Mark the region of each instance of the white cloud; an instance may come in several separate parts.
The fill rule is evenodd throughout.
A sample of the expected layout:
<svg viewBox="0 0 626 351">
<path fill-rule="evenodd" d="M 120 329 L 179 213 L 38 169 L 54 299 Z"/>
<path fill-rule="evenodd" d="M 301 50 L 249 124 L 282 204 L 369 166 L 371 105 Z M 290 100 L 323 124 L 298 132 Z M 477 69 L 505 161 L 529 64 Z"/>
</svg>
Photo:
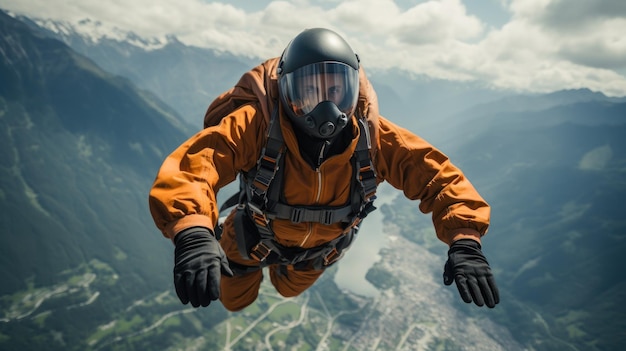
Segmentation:
<svg viewBox="0 0 626 351">
<path fill-rule="evenodd" d="M 167 1 L 163 0 L 113 0 L 105 2 L 93 0 L 0 0 L 0 8 L 36 17 L 70 21 L 75 23 L 86 18 L 101 21 L 101 33 L 115 28 L 132 31 L 141 36 L 162 38 L 173 34 L 186 44 L 215 48 L 236 54 L 264 58 L 279 55 L 291 38 L 305 28 L 326 27 L 335 30 L 346 37 L 368 68 L 401 68 L 415 73 L 453 80 L 481 80 L 496 88 L 540 92 L 586 87 L 610 95 L 626 96 L 626 39 L 626 3 L 622 0 L 501 0 L 500 4 L 511 13 L 510 22 L 495 28 L 469 12 L 463 0 L 424 0 L 410 3 L 388 0 L 313 1 L 303 0 L 279 1 L 265 1 L 265 7 L 256 5 L 253 11 L 225 3 L 194 0 Z M 497 1 L 488 1 L 481 6 L 500 6 Z"/>
<path fill-rule="evenodd" d="M 601 68 L 614 69 L 626 69 L 626 38 L 623 33 L 626 33 L 626 16 L 623 18 L 609 18 L 588 27 L 588 32 L 583 35 L 576 35 L 564 36 L 560 46 L 560 53 L 563 58 L 584 65 Z"/>
<path fill-rule="evenodd" d="M 476 18 L 467 15 L 465 9 L 460 0 L 442 0 L 440 1 L 429 1 L 418 5 L 412 8 L 400 15 L 393 28 L 391 33 L 394 38 L 398 38 L 400 42 L 410 45 L 437 44 L 451 40 L 460 40 L 471 39 L 482 33 L 482 23 Z"/>
<path fill-rule="evenodd" d="M 626 33 L 626 3 L 622 0 L 582 0 L 574 2 L 559 0 L 548 1 L 544 0 L 523 1 L 517 0 L 510 6 L 516 13 L 515 20 L 540 29 L 543 36 L 550 39 L 560 59 L 590 67 L 612 69 L 626 69 L 626 39 L 622 33 Z M 542 2 L 541 6 L 533 8 L 527 5 L 533 2 Z"/>
</svg>

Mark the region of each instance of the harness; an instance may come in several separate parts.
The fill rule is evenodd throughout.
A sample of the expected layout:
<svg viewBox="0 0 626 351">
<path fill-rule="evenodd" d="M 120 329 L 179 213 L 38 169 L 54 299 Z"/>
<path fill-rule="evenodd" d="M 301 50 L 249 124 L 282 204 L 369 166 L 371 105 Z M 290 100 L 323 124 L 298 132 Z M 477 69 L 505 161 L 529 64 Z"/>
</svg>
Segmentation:
<svg viewBox="0 0 626 351">
<path fill-rule="evenodd" d="M 291 265 L 295 267 L 312 267 L 316 269 L 322 269 L 331 265 L 341 258 L 343 252 L 352 242 L 358 230 L 358 223 L 371 212 L 376 209 L 373 204 L 377 187 L 376 176 L 370 154 L 371 140 L 367 123 L 364 118 L 358 118 L 360 136 L 354 153 L 351 159 L 353 170 L 351 185 L 350 199 L 345 205 L 336 207 L 326 206 L 296 206 L 287 204 L 282 195 L 284 155 L 286 150 L 278 116 L 277 109 L 273 110 L 267 136 L 267 142 L 257 162 L 257 167 L 240 174 L 240 192 L 226 201 L 222 208 L 232 207 L 237 198 L 237 207 L 234 221 L 239 251 L 243 257 L 258 261 L 261 268 L 270 264 Z M 275 242 L 271 222 L 275 219 L 286 219 L 294 223 L 313 222 L 329 225 L 341 222 L 344 230 L 340 236 L 325 244 L 307 249 L 296 247 L 286 247 Z M 246 268 L 233 265 L 236 270 L 245 272 Z M 247 267 L 256 270 L 260 267 Z"/>
</svg>

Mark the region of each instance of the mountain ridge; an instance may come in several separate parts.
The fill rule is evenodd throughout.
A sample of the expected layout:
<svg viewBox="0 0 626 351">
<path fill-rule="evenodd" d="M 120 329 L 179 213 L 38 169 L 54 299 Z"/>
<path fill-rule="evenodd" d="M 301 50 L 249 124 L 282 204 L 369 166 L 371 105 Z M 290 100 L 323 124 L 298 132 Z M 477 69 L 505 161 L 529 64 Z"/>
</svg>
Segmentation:
<svg viewBox="0 0 626 351">
<path fill-rule="evenodd" d="M 105 25 L 85 18 L 78 26 L 69 23 L 42 19 L 33 19 L 17 16 L 35 30 L 46 36 L 61 40 L 79 53 L 90 58 L 106 71 L 128 78 L 137 86 L 157 94 L 161 100 L 174 108 L 188 123 L 196 125 L 198 130 L 202 125 L 201 121 L 208 106 L 213 99 L 233 85 L 243 73 L 261 62 L 260 59 L 237 57 L 226 52 L 185 45 L 172 35 L 161 38 L 144 38 L 133 33 L 113 28 L 96 34 L 84 29 L 91 27 L 98 28 Z M 215 65 L 221 68 L 214 69 Z"/>
<path fill-rule="evenodd" d="M 25 277 L 12 275 L 10 267 L 24 267 L 24 271 L 32 271 L 35 285 L 50 283 L 64 269 L 87 261 L 91 257 L 102 257 L 103 252 L 97 252 L 97 241 L 114 250 L 106 255 L 110 258 L 125 251 L 121 240 L 123 231 L 136 232 L 147 225 L 146 207 L 137 207 L 137 193 L 129 195 L 125 186 L 146 187 L 145 182 L 138 179 L 154 175 L 160 162 L 173 145 L 185 139 L 191 129 L 174 115 L 161 104 L 143 99 L 144 94 L 121 80 L 109 75 L 59 42 L 33 35 L 0 12 L 0 48 L 4 55 L 0 71 L 0 77 L 13 83 L 0 91 L 1 127 L 6 136 L 3 149 L 12 151 L 2 155 L 2 222 L 7 230 L 22 233 L 17 237 L 2 234 L 3 247 L 12 248 L 2 255 L 3 277 L 2 293 L 9 293 L 26 286 Z M 111 215 L 113 203 L 130 211 L 128 215 Z M 163 252 L 163 245 L 142 245 L 132 247 L 142 252 L 141 246 Z M 46 233 L 54 234 L 57 240 L 40 242 L 36 237 L 45 237 Z M 149 115 L 151 121 L 161 118 L 160 126 L 152 125 L 142 118 Z M 161 137 L 152 138 L 138 132 L 139 127 Z M 132 254 L 126 253 L 127 262 L 136 261 Z M 43 247 L 44 243 L 53 244 L 54 249 Z M 116 106 L 138 106 L 119 110 Z M 109 103 L 120 98 L 121 104 Z M 16 207 L 31 211 L 14 211 Z M 138 218 L 132 212 L 143 213 Z M 118 142 L 127 138 L 132 142 Z M 129 119 L 125 112 L 136 118 Z M 146 269 L 138 265 L 139 272 Z M 144 191 L 147 200 L 147 186 Z"/>
</svg>

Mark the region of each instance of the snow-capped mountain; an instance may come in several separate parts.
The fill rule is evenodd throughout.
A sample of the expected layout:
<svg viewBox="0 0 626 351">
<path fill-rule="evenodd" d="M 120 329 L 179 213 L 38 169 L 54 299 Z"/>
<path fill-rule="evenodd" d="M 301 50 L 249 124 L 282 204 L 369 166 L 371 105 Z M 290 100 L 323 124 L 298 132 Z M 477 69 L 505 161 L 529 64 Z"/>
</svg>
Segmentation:
<svg viewBox="0 0 626 351">
<path fill-rule="evenodd" d="M 188 46 L 182 43 L 174 36 L 156 37 L 148 38 L 107 25 L 101 22 L 85 19 L 75 23 L 56 21 L 45 19 L 31 19 L 19 17 L 35 30 L 62 41 L 78 52 L 88 57 L 105 70 L 129 79 L 139 87 L 154 93 L 181 114 L 182 118 L 201 128 L 204 111 L 215 97 L 232 86 L 244 72 L 261 61 L 238 57 L 217 50 Z"/>
<path fill-rule="evenodd" d="M 132 32 L 123 30 L 100 21 L 96 21 L 86 18 L 75 23 L 71 23 L 66 21 L 58 21 L 38 18 L 31 20 L 33 24 L 54 34 L 59 39 L 70 45 L 79 38 L 86 43 L 94 46 L 99 44 L 102 41 L 115 41 L 132 45 L 147 51 L 156 50 L 161 49 L 173 39 L 169 37 L 160 37 L 144 38 Z"/>
</svg>

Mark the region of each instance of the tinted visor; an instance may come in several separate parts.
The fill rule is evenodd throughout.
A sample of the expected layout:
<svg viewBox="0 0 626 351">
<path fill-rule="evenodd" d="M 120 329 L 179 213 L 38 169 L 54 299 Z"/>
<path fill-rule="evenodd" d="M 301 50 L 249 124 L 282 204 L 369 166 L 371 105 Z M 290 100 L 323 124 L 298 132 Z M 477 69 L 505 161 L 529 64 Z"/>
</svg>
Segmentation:
<svg viewBox="0 0 626 351">
<path fill-rule="evenodd" d="M 354 111 L 358 97 L 358 70 L 342 63 L 332 62 L 324 62 L 307 65 L 281 77 L 280 82 L 281 93 L 287 104 L 297 118 L 308 114 L 322 101 L 332 101 L 340 111 L 350 117 Z"/>
</svg>

